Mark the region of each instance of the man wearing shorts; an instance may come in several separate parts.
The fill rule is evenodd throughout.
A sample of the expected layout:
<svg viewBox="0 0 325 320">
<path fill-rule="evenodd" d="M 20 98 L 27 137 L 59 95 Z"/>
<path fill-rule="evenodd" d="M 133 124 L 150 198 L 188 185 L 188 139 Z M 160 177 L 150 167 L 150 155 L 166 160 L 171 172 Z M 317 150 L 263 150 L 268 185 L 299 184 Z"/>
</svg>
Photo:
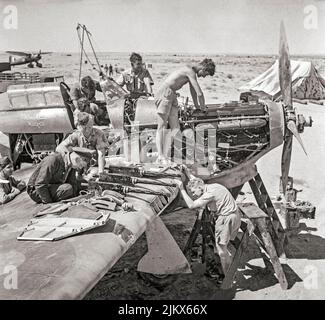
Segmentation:
<svg viewBox="0 0 325 320">
<path fill-rule="evenodd" d="M 215 226 L 215 244 L 216 250 L 220 258 L 223 271 L 225 275 L 231 264 L 232 259 L 227 247 L 230 240 L 234 240 L 237 234 L 241 224 L 241 214 L 235 201 L 228 189 L 221 185 L 216 183 L 205 185 L 202 179 L 198 178 L 192 176 L 192 177 L 187 186 L 188 191 L 195 200 L 193 200 L 187 193 L 181 181 L 178 182 L 182 196 L 188 208 L 193 209 L 206 208 L 212 213 L 216 219 Z"/>
<path fill-rule="evenodd" d="M 189 83 L 190 90 L 194 105 L 197 109 L 205 110 L 205 101 L 203 93 L 197 81 L 197 77 L 202 77 L 204 78 L 208 75 L 213 76 L 215 72 L 215 63 L 210 59 L 205 59 L 196 65 L 187 65 L 180 69 L 173 72 L 166 78 L 155 97 L 155 103 L 157 107 L 157 121 L 158 125 L 156 139 L 158 155 L 157 162 L 163 163 L 167 161 L 164 151 L 164 132 L 167 126 L 167 121 L 170 127 L 172 136 L 175 136 L 179 129 L 178 108 L 177 96 L 176 92 L 182 88 L 185 84 Z"/>
</svg>

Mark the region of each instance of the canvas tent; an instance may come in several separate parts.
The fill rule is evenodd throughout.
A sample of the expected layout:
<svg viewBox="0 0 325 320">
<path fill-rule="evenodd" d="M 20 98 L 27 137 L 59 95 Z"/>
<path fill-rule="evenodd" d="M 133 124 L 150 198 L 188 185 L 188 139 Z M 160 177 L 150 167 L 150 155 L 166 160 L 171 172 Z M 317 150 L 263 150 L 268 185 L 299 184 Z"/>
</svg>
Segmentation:
<svg viewBox="0 0 325 320">
<path fill-rule="evenodd" d="M 300 99 L 325 99 L 325 81 L 318 73 L 315 67 L 311 62 L 305 61 L 298 61 L 290 60 L 291 65 L 293 98 Z M 274 99 L 280 96 L 279 74 L 278 69 L 278 61 L 276 61 L 269 69 L 245 85 L 239 88 L 243 93 L 249 91 L 257 93 L 265 93 Z"/>
</svg>

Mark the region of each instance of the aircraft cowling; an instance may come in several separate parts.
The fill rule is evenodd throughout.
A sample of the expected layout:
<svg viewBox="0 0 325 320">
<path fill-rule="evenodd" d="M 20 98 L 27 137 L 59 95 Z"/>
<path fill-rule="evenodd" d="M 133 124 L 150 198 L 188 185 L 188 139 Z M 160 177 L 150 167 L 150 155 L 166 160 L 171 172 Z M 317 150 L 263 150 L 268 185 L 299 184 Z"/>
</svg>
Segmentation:
<svg viewBox="0 0 325 320">
<path fill-rule="evenodd" d="M 157 108 L 154 100 L 150 100 L 142 98 L 139 98 L 136 103 L 135 122 L 138 122 L 140 126 L 141 125 L 150 125 L 157 124 Z"/>
<path fill-rule="evenodd" d="M 15 133 L 13 134 L 26 133 L 69 133 L 73 131 L 73 122 L 71 110 L 66 106 L 63 98 L 60 84 L 56 83 L 47 83 L 41 84 L 14 85 L 9 87 L 7 92 L 0 95 L 0 131 L 4 133 Z"/>
</svg>

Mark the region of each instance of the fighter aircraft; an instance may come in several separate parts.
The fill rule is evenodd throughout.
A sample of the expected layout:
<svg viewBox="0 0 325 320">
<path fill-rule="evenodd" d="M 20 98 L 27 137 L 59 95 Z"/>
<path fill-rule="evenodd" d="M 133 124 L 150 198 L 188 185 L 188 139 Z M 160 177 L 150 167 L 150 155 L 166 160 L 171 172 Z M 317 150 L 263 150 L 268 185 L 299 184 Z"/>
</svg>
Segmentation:
<svg viewBox="0 0 325 320">
<path fill-rule="evenodd" d="M 260 99 L 256 97 L 246 100 L 235 101 L 223 104 L 207 104 L 207 111 L 197 111 L 186 102 L 181 106 L 179 116 L 181 124 L 182 135 L 179 139 L 178 151 L 174 144 L 173 159 L 186 160 L 192 153 L 195 173 L 210 182 L 225 182 L 230 189 L 249 180 L 248 169 L 254 167 L 257 160 L 273 149 L 283 144 L 281 175 L 283 179 L 283 187 L 285 192 L 289 173 L 293 135 L 307 153 L 300 137 L 305 127 L 312 126 L 312 119 L 297 113 L 293 108 L 291 88 L 291 76 L 289 52 L 284 26 L 282 22 L 280 31 L 279 66 L 279 78 L 282 95 L 282 103 L 277 103 L 268 99 Z M 138 99 L 131 104 L 127 102 L 120 88 L 109 80 L 105 80 L 101 83 L 107 104 L 107 110 L 113 129 L 125 129 L 130 132 L 134 129 L 144 131 L 156 127 L 156 112 L 154 101 L 143 98 Z M 138 161 L 148 160 L 146 151 L 155 149 L 155 144 L 151 140 L 150 144 L 146 142 L 139 146 L 140 155 Z"/>
<path fill-rule="evenodd" d="M 34 62 L 37 67 L 42 68 L 42 64 L 39 62 L 41 59 L 43 54 L 49 54 L 52 52 L 41 52 L 41 49 L 37 54 L 35 53 L 30 53 L 18 51 L 5 51 L 10 54 L 9 59 L 10 66 L 27 64 L 28 68 L 33 68 L 34 66 Z M 22 58 L 16 58 L 12 56 L 18 56 Z"/>
<path fill-rule="evenodd" d="M 312 125 L 311 119 L 307 120 L 293 109 L 291 89 L 291 73 L 288 47 L 283 23 L 281 24 L 280 35 L 279 70 L 282 102 L 260 99 L 207 105 L 207 112 L 196 111 L 185 103 L 180 111 L 181 128 L 183 135 L 178 150 L 171 154 L 175 158 L 186 161 L 186 155 L 194 151 L 194 160 L 193 173 L 203 178 L 208 182 L 217 182 L 226 186 L 236 197 L 246 181 L 250 183 L 259 206 L 270 218 L 274 234 L 278 237 L 277 250 L 281 249 L 281 236 L 283 230 L 266 190 L 255 166 L 256 161 L 273 149 L 283 144 L 282 163 L 281 169 L 284 194 L 289 174 L 293 135 L 302 143 L 299 133 L 303 132 L 304 128 Z M 65 266 L 68 271 L 63 274 L 64 268 L 59 269 L 62 274 L 49 282 L 43 289 L 43 297 L 80 297 L 99 279 L 98 275 L 102 275 L 109 270 L 140 236 L 146 230 L 149 251 L 141 260 L 138 266 L 139 271 L 158 275 L 185 272 L 190 272 L 189 265 L 171 235 L 158 217 L 176 197 L 175 191 L 165 190 L 169 197 L 166 204 L 161 203 L 151 207 L 147 205 L 154 200 L 141 197 L 131 197 L 138 208 L 137 212 L 128 215 L 122 212 L 113 213 L 111 217 L 128 231 L 124 235 L 115 233 L 116 239 L 102 232 L 98 235 L 92 234 L 80 239 L 82 246 L 76 241 L 66 242 L 69 246 L 58 245 L 55 256 L 64 255 L 68 249 L 75 253 L 75 269 Z M 0 101 L 1 131 L 7 133 L 18 133 L 23 141 L 12 141 L 12 151 L 25 145 L 31 154 L 33 145 L 55 145 L 58 134 L 71 132 L 73 128 L 69 103 L 68 87 L 60 84 L 29 85 L 29 89 L 18 85 L 7 92 L 7 97 Z M 140 164 L 154 148 L 155 142 L 147 137 L 154 137 L 150 130 L 156 128 L 156 107 L 152 100 L 141 98 L 130 102 L 124 91 L 108 78 L 100 82 L 106 102 L 106 108 L 112 127 L 116 130 L 125 130 L 131 137 L 133 161 L 137 158 Z M 42 268 L 35 265 L 32 258 L 27 258 L 24 270 L 30 268 L 35 276 L 45 274 L 47 268 L 53 273 L 52 266 L 59 263 L 45 264 Z M 37 248 L 39 256 L 48 254 L 49 244 L 42 244 Z M 122 168 L 124 176 L 135 174 L 141 175 L 141 170 L 135 169 L 131 172 Z M 14 247 L 24 253 L 29 249 L 24 245 Z M 93 241 L 96 251 L 85 249 Z M 30 92 L 37 103 L 32 106 L 33 100 L 28 98 Z M 30 296 L 30 292 L 21 292 L 22 297 Z M 23 281 L 31 281 L 28 273 Z M 120 185 L 123 190 L 125 180 L 121 180 Z M 26 198 L 21 204 L 27 208 Z M 16 245 L 12 239 L 7 244 Z M 44 279 L 39 278 L 39 288 Z M 12 213 L 18 209 L 12 205 Z M 35 267 L 42 269 L 38 273 Z M 85 278 L 89 279 L 89 283 L 85 282 Z M 35 291 L 32 296 L 40 293 Z M 111 241 L 109 245 L 104 240 Z M 85 263 L 85 268 L 79 267 Z M 69 282 L 69 286 L 62 285 Z"/>
</svg>

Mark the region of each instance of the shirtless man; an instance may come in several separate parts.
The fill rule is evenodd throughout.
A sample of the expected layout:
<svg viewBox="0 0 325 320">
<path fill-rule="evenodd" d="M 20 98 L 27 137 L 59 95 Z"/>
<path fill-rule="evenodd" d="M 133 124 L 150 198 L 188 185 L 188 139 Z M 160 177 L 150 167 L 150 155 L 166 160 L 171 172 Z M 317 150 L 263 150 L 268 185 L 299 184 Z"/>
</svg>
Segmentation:
<svg viewBox="0 0 325 320">
<path fill-rule="evenodd" d="M 157 108 L 157 121 L 158 125 L 156 139 L 158 155 L 157 162 L 164 163 L 168 162 L 164 153 L 164 132 L 167 126 L 167 121 L 170 127 L 172 136 L 175 136 L 179 128 L 178 109 L 178 105 L 176 91 L 180 90 L 185 84 L 189 83 L 190 90 L 194 105 L 198 109 L 205 110 L 205 99 L 196 77 L 202 77 L 204 78 L 208 75 L 213 76 L 215 72 L 215 63 L 210 59 L 205 59 L 196 65 L 187 65 L 180 69 L 175 71 L 169 75 L 163 83 L 156 95 L 155 101 Z"/>
</svg>

